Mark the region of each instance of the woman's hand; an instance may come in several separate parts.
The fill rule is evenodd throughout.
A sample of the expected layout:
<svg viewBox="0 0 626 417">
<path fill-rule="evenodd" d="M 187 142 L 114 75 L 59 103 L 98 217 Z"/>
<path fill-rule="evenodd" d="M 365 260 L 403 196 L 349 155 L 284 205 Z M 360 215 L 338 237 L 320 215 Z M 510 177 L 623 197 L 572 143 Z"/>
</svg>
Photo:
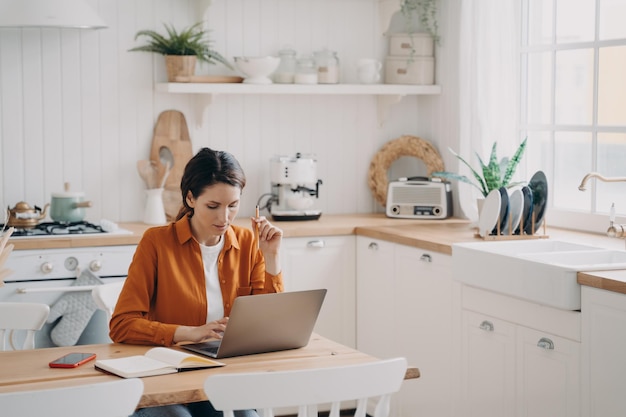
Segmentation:
<svg viewBox="0 0 626 417">
<path fill-rule="evenodd" d="M 259 248 L 264 255 L 266 272 L 276 276 L 281 270 L 279 255 L 280 251 L 280 246 L 283 235 L 283 231 L 269 222 L 265 216 L 258 217 L 252 217 L 251 220 L 253 230 L 258 227 L 259 244 Z"/>
<path fill-rule="evenodd" d="M 221 339 L 224 331 L 228 322 L 228 316 L 221 319 L 207 323 L 201 326 L 179 326 L 174 333 L 174 342 L 176 343 L 185 341 L 186 342 L 200 342 L 204 340 L 212 338 Z"/>
<path fill-rule="evenodd" d="M 258 226 L 259 243 L 259 247 L 264 254 L 264 255 L 271 254 L 275 254 L 279 252 L 283 234 L 283 231 L 269 222 L 265 216 L 261 216 L 257 218 L 253 217 L 251 218 L 253 230 Z"/>
</svg>

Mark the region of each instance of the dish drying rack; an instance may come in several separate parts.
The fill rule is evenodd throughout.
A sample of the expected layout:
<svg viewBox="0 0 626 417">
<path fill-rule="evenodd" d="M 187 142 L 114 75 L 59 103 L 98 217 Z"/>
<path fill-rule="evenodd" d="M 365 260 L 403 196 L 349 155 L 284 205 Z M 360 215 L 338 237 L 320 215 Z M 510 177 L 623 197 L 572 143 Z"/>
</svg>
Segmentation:
<svg viewBox="0 0 626 417">
<path fill-rule="evenodd" d="M 509 219 L 509 234 L 503 235 L 501 233 L 501 226 L 500 215 L 498 218 L 496 225 L 496 234 L 482 236 L 478 233 L 474 233 L 474 237 L 487 241 L 495 241 L 518 240 L 545 239 L 550 238 L 546 233 L 546 221 L 544 217 L 541 227 L 543 234 L 536 234 L 537 231 L 535 227 L 536 217 L 535 212 L 531 216 L 531 229 L 533 233 L 529 235 L 527 234 L 512 234 L 512 221 L 510 216 Z M 522 218 L 519 227 L 521 231 L 524 230 L 524 223 Z"/>
</svg>

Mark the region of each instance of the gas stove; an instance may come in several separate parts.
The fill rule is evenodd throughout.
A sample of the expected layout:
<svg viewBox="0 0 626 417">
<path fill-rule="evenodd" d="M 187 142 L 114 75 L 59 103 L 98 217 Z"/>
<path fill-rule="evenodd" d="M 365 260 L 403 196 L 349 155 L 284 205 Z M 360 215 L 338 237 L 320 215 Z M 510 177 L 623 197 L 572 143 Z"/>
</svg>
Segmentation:
<svg viewBox="0 0 626 417">
<path fill-rule="evenodd" d="M 52 222 L 46 222 L 40 223 L 34 227 L 30 228 L 15 228 L 11 237 L 45 236 L 50 235 L 82 234 L 87 233 L 106 233 L 100 225 L 96 225 L 85 221 L 68 223 Z M 5 225 L 0 225 L 1 230 Z"/>
<path fill-rule="evenodd" d="M 88 235 L 99 234 L 129 234 L 132 232 L 118 228 L 116 224 L 112 222 L 103 220 L 100 224 L 96 224 L 85 221 L 65 223 L 61 222 L 42 222 L 31 228 L 15 228 L 10 238 L 52 237 Z M 5 229 L 3 224 L 0 224 L 0 231 Z"/>
</svg>

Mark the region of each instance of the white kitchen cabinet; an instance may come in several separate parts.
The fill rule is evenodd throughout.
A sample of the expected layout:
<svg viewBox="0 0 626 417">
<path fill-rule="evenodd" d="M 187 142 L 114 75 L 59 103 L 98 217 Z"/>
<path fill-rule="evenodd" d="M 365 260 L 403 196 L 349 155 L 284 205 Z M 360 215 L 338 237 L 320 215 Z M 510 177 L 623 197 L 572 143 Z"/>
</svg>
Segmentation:
<svg viewBox="0 0 626 417">
<path fill-rule="evenodd" d="M 583 417 L 596 417 L 623 416 L 626 412 L 626 295 L 609 291 L 583 286 L 582 293 L 583 376 L 582 381 L 583 403 Z"/>
<path fill-rule="evenodd" d="M 357 236 L 357 349 L 380 358 L 403 356 L 413 365 L 420 369 L 420 378 L 404 382 L 399 393 L 393 397 L 392 416 L 452 416 L 456 395 L 456 364 L 454 352 L 453 323 L 458 306 L 458 284 L 452 281 L 451 256 L 363 236 Z"/>
<path fill-rule="evenodd" d="M 463 326 L 462 331 L 462 365 L 461 369 L 462 391 L 462 409 L 466 417 L 487 417 L 491 416 L 506 417 L 515 417 L 515 326 L 510 323 L 488 316 L 465 310 L 462 315 Z"/>
<path fill-rule="evenodd" d="M 462 390 L 461 408 L 467 416 L 569 417 L 580 416 L 580 361 L 581 357 L 580 322 L 580 312 L 561 310 L 465 286 L 463 290 L 462 360 L 461 372 Z"/>
<path fill-rule="evenodd" d="M 348 236 L 332 236 L 288 238 L 283 239 L 281 250 L 285 291 L 294 291 L 321 288 L 328 289 L 314 332 L 330 339 L 351 347 L 355 347 L 356 341 L 355 331 L 356 327 L 356 305 L 355 238 L 352 234 Z"/>
</svg>

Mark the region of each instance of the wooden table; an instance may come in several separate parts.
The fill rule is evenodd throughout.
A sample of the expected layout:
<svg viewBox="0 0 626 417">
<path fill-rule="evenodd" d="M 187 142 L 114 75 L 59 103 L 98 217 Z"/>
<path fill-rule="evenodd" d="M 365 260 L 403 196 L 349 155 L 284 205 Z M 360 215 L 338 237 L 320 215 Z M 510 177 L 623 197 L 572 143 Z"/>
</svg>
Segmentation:
<svg viewBox="0 0 626 417">
<path fill-rule="evenodd" d="M 291 370 L 329 367 L 370 362 L 378 359 L 315 334 L 307 346 L 299 349 L 221 359 L 227 366 L 218 368 L 204 369 L 166 375 L 142 378 L 144 385 L 144 392 L 138 407 L 145 407 L 208 400 L 203 389 L 204 380 L 210 375 L 220 373 Z M 94 352 L 99 359 L 123 357 L 142 354 L 152 346 L 146 346 L 119 344 L 98 344 L 33 350 L 0 352 L 0 392 L 11 392 L 72 386 L 106 381 L 118 377 L 102 373 L 95 369 L 92 362 L 73 369 L 48 368 L 49 362 L 67 353 L 76 352 Z M 420 374 L 417 368 L 409 366 L 404 379 L 418 378 Z"/>
</svg>

